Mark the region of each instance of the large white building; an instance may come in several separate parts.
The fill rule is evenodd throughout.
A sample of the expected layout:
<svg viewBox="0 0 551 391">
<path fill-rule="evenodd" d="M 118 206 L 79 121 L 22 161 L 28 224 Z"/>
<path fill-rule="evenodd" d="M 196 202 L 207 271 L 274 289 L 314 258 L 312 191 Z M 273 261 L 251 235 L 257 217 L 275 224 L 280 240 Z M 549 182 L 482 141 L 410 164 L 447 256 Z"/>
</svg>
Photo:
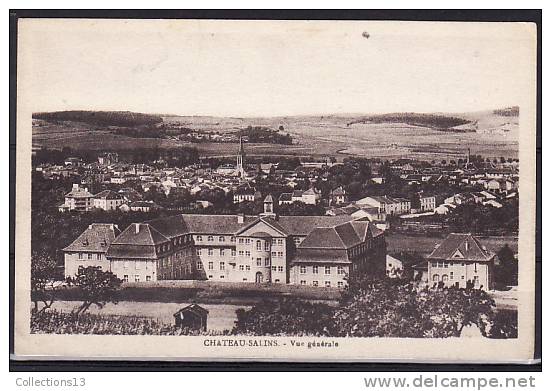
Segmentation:
<svg viewBox="0 0 551 391">
<path fill-rule="evenodd" d="M 279 216 L 274 213 L 273 199 L 269 196 L 265 200 L 264 213 L 259 216 L 231 215 L 190 215 L 184 214 L 132 224 L 119 235 L 111 241 L 105 254 L 111 271 L 123 280 L 134 282 L 164 280 L 195 279 L 238 282 L 295 284 L 328 287 L 345 287 L 348 278 L 365 273 L 384 276 L 386 245 L 383 233 L 367 220 L 355 220 L 350 216 Z M 74 271 L 82 263 L 82 259 L 66 256 L 66 268 Z"/>
</svg>

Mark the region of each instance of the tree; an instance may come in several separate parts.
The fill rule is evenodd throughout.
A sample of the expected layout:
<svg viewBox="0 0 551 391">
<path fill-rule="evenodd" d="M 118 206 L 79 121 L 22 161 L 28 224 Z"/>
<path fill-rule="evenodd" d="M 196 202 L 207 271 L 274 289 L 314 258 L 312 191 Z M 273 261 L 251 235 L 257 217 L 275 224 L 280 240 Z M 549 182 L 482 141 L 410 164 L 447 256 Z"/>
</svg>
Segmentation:
<svg viewBox="0 0 551 391">
<path fill-rule="evenodd" d="M 496 266 L 496 281 L 501 284 L 508 285 L 518 285 L 518 263 L 514 256 L 514 253 L 509 246 L 506 244 L 498 251 L 497 256 L 499 260 L 499 265 Z"/>
<path fill-rule="evenodd" d="M 101 308 L 108 302 L 117 303 L 116 298 L 116 293 L 122 281 L 109 271 L 103 272 L 100 267 L 94 266 L 80 267 L 75 277 L 67 277 L 67 283 L 80 289 L 82 296 L 83 302 L 74 314 L 78 315 L 83 313 L 93 304 Z"/>
<path fill-rule="evenodd" d="M 55 260 L 46 253 L 33 252 L 31 256 L 31 298 L 34 304 L 34 313 L 40 313 L 52 307 L 55 300 L 55 292 L 57 284 L 56 279 L 57 266 Z M 39 311 L 39 302 L 43 302 L 43 306 Z"/>
</svg>

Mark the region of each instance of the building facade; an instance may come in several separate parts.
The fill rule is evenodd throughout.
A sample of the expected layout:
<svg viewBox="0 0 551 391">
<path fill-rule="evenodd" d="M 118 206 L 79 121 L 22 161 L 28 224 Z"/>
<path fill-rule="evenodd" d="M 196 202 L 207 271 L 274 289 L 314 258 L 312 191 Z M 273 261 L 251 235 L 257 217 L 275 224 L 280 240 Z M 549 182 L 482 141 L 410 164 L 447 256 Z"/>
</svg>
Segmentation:
<svg viewBox="0 0 551 391">
<path fill-rule="evenodd" d="M 342 288 L 346 286 L 348 278 L 365 273 L 384 275 L 386 246 L 383 232 L 367 221 L 354 220 L 351 216 L 279 216 L 274 212 L 273 197 L 267 196 L 264 203 L 264 213 L 258 216 L 232 215 L 191 215 L 183 214 L 132 224 L 111 242 L 105 253 L 111 271 L 124 281 L 133 282 L 164 280 L 196 279 L 217 281 L 309 285 Z M 331 234 L 331 240 L 324 240 L 320 233 Z"/>
<path fill-rule="evenodd" d="M 102 224 L 94 223 L 89 226 L 76 240 L 62 250 L 64 254 L 64 273 L 65 277 L 73 277 L 77 274 L 79 267 L 85 267 L 92 266 L 99 267 L 104 271 L 111 271 L 111 262 L 107 258 L 107 250 L 115 238 L 120 232 L 115 224 Z"/>
<path fill-rule="evenodd" d="M 439 245 L 434 250 L 427 258 L 428 276 L 428 280 L 429 284 L 436 284 L 443 283 L 444 286 L 457 286 L 461 288 L 466 288 L 468 284 L 472 284 L 473 288 L 493 289 L 494 283 L 493 272 L 495 259 L 496 255 L 485 248 L 472 234 L 452 233 Z"/>
</svg>

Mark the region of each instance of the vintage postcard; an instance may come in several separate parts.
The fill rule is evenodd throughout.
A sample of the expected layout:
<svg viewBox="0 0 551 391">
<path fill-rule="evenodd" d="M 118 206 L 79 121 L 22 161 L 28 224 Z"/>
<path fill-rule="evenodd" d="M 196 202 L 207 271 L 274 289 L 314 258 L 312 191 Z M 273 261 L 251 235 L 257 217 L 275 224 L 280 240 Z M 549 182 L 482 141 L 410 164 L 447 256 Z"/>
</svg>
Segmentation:
<svg viewBox="0 0 551 391">
<path fill-rule="evenodd" d="M 24 18 L 18 20 L 17 85 L 17 173 L 14 343 L 16 359 L 119 359 L 301 361 L 531 362 L 534 356 L 535 282 L 535 233 L 536 25 L 528 23 L 365 21 L 44 19 Z"/>
</svg>

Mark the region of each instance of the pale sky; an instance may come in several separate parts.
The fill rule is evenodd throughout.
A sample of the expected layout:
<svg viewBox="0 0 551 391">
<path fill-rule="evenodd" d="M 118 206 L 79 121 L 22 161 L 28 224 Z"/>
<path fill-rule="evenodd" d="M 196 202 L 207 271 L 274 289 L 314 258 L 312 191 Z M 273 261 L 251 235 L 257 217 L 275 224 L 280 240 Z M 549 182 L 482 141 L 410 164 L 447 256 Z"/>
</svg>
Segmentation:
<svg viewBox="0 0 551 391">
<path fill-rule="evenodd" d="M 531 24 L 464 23 L 285 21 L 69 20 L 19 20 L 19 87 L 31 90 L 33 111 L 85 109 L 90 110 L 127 110 L 149 113 L 166 113 L 186 115 L 253 116 L 347 113 L 376 113 L 406 111 L 425 112 L 456 112 L 475 111 L 522 104 L 521 99 L 534 84 L 529 75 L 535 68 L 535 30 Z"/>
</svg>

